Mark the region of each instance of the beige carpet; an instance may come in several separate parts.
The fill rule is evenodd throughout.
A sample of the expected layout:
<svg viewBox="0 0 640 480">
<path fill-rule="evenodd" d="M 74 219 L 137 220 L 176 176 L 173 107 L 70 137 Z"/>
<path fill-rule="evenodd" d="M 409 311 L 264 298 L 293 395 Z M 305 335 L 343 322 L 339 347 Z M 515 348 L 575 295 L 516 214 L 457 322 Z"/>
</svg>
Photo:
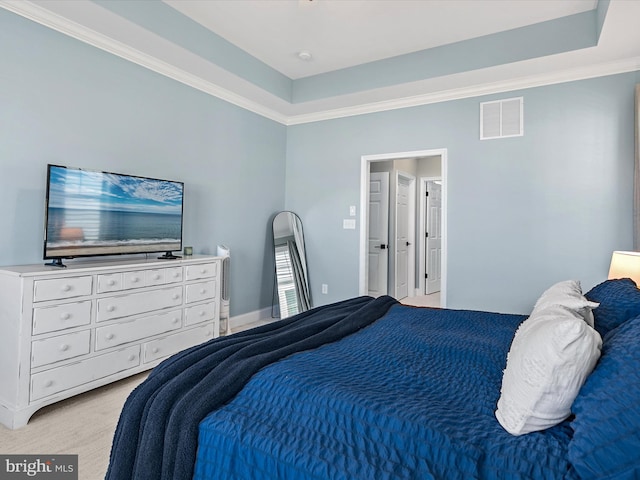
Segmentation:
<svg viewBox="0 0 640 480">
<path fill-rule="evenodd" d="M 78 454 L 79 480 L 91 480 L 104 479 L 108 463 L 111 443 L 121 409 L 129 393 L 146 378 L 148 371 L 54 404 L 41 409 L 33 415 L 25 427 L 15 430 L 10 430 L 0 424 L 0 454 Z"/>
</svg>

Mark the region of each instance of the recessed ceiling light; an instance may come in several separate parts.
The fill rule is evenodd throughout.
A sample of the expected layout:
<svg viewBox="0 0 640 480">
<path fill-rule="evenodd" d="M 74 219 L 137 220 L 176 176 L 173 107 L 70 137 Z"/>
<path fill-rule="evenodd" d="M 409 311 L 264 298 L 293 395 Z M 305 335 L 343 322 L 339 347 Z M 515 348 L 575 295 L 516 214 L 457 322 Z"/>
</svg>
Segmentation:
<svg viewBox="0 0 640 480">
<path fill-rule="evenodd" d="M 304 61 L 308 61 L 312 60 L 312 56 L 310 52 L 305 50 L 298 52 L 298 58 Z"/>
</svg>

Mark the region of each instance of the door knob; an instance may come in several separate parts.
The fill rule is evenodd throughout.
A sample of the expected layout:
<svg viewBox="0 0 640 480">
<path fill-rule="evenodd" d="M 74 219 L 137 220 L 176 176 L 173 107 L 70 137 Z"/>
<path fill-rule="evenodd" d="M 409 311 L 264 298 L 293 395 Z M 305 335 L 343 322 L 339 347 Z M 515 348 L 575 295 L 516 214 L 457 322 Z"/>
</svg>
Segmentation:
<svg viewBox="0 0 640 480">
<path fill-rule="evenodd" d="M 379 245 L 381 246 L 374 246 L 374 248 L 375 248 L 384 249 L 382 250 L 386 249 L 386 245 L 384 244 Z"/>
</svg>

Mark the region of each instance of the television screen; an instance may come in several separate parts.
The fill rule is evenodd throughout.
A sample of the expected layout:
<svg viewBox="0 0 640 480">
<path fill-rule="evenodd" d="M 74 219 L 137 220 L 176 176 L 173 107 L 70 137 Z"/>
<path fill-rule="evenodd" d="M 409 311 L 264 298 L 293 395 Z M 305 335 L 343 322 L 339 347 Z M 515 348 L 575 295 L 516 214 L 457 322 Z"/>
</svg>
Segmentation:
<svg viewBox="0 0 640 480">
<path fill-rule="evenodd" d="M 57 259 L 84 256 L 165 252 L 171 257 L 171 251 L 182 249 L 182 220 L 184 184 L 180 182 L 52 165 L 48 165 L 45 223 L 44 259 Z"/>
</svg>

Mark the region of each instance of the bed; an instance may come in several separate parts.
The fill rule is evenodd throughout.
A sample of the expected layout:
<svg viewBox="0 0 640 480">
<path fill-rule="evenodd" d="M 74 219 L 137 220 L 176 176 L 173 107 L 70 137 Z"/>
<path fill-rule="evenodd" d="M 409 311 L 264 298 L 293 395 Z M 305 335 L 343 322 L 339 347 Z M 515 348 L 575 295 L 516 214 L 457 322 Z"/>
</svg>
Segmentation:
<svg viewBox="0 0 640 480">
<path fill-rule="evenodd" d="M 519 479 L 640 478 L 640 291 L 630 279 L 604 281 L 585 295 L 575 291 L 577 282 L 562 282 L 542 294 L 530 316 L 403 306 L 390 297 L 360 297 L 310 310 L 296 316 L 191 348 L 165 361 L 128 397 L 115 433 L 107 479 L 471 479 Z M 527 405 L 526 415 L 514 416 L 512 406 L 519 393 L 531 402 L 531 386 L 516 374 L 521 346 L 526 367 L 535 355 L 527 350 L 550 325 L 555 337 L 535 347 L 546 357 L 555 356 L 544 349 L 557 344 L 559 316 L 565 315 L 572 334 L 562 349 L 570 358 L 562 368 L 554 364 L 552 376 L 562 385 L 543 391 L 535 406 Z M 577 361 L 579 344 L 584 345 L 590 360 Z M 509 381 L 520 382 L 521 390 L 513 390 Z M 553 415 L 547 409 L 554 394 Z M 544 368 L 535 363 L 537 374 Z"/>
</svg>

